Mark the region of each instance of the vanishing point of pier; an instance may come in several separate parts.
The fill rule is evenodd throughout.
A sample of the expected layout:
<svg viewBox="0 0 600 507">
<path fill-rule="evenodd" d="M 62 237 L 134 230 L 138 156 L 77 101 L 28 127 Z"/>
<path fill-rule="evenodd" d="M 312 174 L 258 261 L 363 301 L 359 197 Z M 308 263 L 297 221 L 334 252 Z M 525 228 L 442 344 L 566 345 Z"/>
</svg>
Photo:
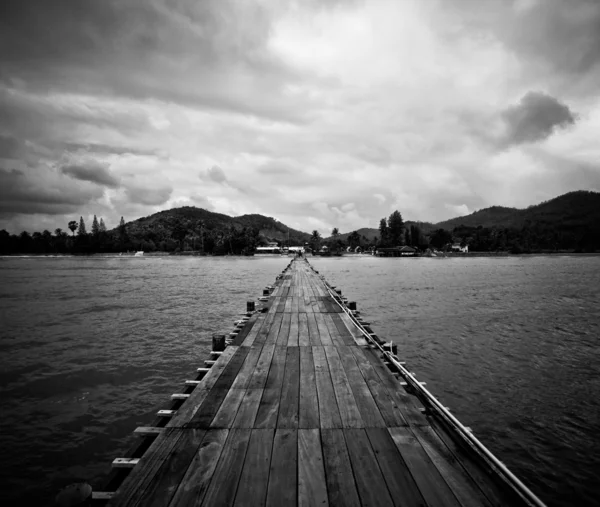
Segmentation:
<svg viewBox="0 0 600 507">
<path fill-rule="evenodd" d="M 187 380 L 185 392 L 174 396 L 177 409 L 159 411 L 161 425 L 136 430 L 149 442 L 140 458 L 117 458 L 112 466 L 131 470 L 114 493 L 96 493 L 95 499 L 106 498 L 112 506 L 264 506 L 490 506 L 513 505 L 544 505 L 518 479 L 436 400 L 397 357 L 392 347 L 383 343 L 359 316 L 354 303 L 349 303 L 302 258 L 294 259 L 273 286 L 266 289 L 262 311 L 249 312 L 223 351 L 214 351 L 210 360 L 198 370 L 197 380 Z"/>
</svg>

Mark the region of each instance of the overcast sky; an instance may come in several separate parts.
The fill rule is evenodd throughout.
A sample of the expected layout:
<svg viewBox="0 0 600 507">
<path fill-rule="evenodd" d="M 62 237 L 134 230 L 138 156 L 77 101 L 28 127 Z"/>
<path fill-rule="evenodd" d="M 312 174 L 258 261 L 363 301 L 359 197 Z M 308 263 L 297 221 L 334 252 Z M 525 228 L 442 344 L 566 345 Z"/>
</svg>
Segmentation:
<svg viewBox="0 0 600 507">
<path fill-rule="evenodd" d="M 397 209 L 409 220 L 437 221 L 469 213 L 491 205 L 525 207 L 576 189 L 600 190 L 600 2 L 596 0 L 298 0 L 3 0 L 0 33 L 0 227 L 14 232 L 64 228 L 69 220 L 101 215 L 109 228 L 116 226 L 121 215 L 128 221 L 165 209 L 190 205 L 232 215 L 261 213 L 308 232 L 316 229 L 327 236 L 334 226 L 344 233 L 360 227 L 377 227 L 380 218 Z"/>
</svg>

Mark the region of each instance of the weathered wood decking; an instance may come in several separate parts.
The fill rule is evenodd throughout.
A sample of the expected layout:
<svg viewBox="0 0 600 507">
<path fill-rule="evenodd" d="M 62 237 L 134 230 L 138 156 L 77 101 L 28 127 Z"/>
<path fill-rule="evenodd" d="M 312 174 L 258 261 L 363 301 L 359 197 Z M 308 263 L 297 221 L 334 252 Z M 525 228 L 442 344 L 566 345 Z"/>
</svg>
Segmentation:
<svg viewBox="0 0 600 507">
<path fill-rule="evenodd" d="M 323 282 L 303 259 L 294 261 L 271 293 L 268 312 L 255 314 L 231 346 L 227 347 L 135 466 L 112 499 L 109 505 L 212 506 L 364 505 L 383 506 L 490 506 L 521 504 L 490 477 L 433 419 L 421 413 L 418 399 L 409 395 L 329 294 Z"/>
</svg>

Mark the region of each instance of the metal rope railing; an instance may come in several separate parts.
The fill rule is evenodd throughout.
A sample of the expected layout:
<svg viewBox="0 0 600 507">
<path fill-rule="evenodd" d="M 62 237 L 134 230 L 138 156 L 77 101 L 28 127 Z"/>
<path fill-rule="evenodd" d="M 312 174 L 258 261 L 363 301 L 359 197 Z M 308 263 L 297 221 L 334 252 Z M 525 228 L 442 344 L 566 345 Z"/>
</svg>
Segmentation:
<svg viewBox="0 0 600 507">
<path fill-rule="evenodd" d="M 324 280 L 325 287 L 334 300 L 349 317 L 357 329 L 365 336 L 368 341 L 376 346 L 384 356 L 398 371 L 407 383 L 417 394 L 421 400 L 425 399 L 429 406 L 445 419 L 452 429 L 484 459 L 489 466 L 502 476 L 506 483 L 529 505 L 537 507 L 547 507 L 544 503 L 490 451 L 474 436 L 470 429 L 465 426 L 430 392 L 404 366 L 394 355 L 391 351 L 385 350 L 364 328 L 357 320 L 354 315 L 340 300 L 338 296 Z"/>
</svg>

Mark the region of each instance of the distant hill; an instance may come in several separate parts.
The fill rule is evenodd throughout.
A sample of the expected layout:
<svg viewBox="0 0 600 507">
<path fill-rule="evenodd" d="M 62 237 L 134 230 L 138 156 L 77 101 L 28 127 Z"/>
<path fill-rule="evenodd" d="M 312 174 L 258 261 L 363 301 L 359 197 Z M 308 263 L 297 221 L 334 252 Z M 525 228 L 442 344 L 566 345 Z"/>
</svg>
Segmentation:
<svg viewBox="0 0 600 507">
<path fill-rule="evenodd" d="M 213 212 L 200 208 L 187 206 L 158 212 L 152 215 L 135 220 L 126 224 L 127 232 L 134 235 L 138 232 L 152 230 L 157 231 L 172 232 L 177 225 L 197 230 L 197 223 L 202 222 L 207 231 L 226 228 L 232 226 L 238 231 L 244 228 L 255 228 L 264 239 L 282 241 L 287 240 L 289 232 L 290 241 L 301 242 L 308 241 L 311 235 L 291 228 L 273 218 L 257 214 L 244 215 L 237 217 L 231 217 L 227 215 Z"/>
<path fill-rule="evenodd" d="M 379 230 L 371 228 L 361 228 L 356 230 L 361 237 L 366 237 L 368 241 L 372 241 L 375 237 L 379 238 Z M 338 239 L 346 241 L 349 235 L 355 231 L 351 231 L 347 233 L 339 234 Z M 331 237 L 324 239 L 331 239 Z"/>
<path fill-rule="evenodd" d="M 423 233 L 428 234 L 432 231 L 437 228 L 434 224 L 428 222 L 424 222 L 406 221 L 405 226 L 409 227 L 412 225 L 418 226 L 423 232 Z M 361 237 L 364 236 L 370 241 L 372 241 L 374 237 L 379 238 L 380 234 L 379 229 L 371 228 L 361 228 L 356 230 Z M 338 238 L 346 242 L 348 236 L 355 231 L 352 231 L 338 235 Z M 330 237 L 324 239 L 332 239 Z"/>
<path fill-rule="evenodd" d="M 600 193 L 588 191 L 574 191 L 524 209 L 511 208 L 496 206 L 480 210 L 468 215 L 440 222 L 433 225 L 435 229 L 442 228 L 450 231 L 460 226 L 473 227 L 482 227 L 521 228 L 528 223 L 560 224 L 569 227 L 590 227 L 600 223 Z"/>
</svg>

